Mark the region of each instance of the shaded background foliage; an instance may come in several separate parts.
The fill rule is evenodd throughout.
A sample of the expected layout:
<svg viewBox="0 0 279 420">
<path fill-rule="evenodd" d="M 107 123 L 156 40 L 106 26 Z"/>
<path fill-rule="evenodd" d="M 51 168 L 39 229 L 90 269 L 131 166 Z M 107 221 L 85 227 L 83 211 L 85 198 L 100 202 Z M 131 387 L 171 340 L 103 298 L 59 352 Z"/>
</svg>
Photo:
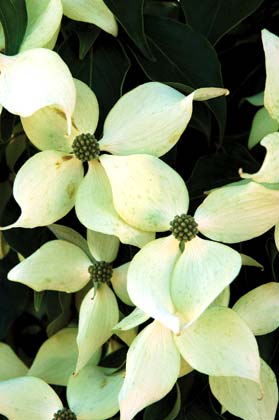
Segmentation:
<svg viewBox="0 0 279 420">
<path fill-rule="evenodd" d="M 64 17 L 60 34 L 55 49 L 69 66 L 74 76 L 87 83 L 96 93 L 101 108 L 97 136 L 101 138 L 103 122 L 108 112 L 122 94 L 142 83 L 152 80 L 164 82 L 186 93 L 196 88 L 206 86 L 224 86 L 230 90 L 229 97 L 212 100 L 208 103 L 195 103 L 193 116 L 189 126 L 177 146 L 163 158 L 182 175 L 187 184 L 191 199 L 191 211 L 195 210 L 203 198 L 205 191 L 239 179 L 237 171 L 240 167 L 249 172 L 257 171 L 264 156 L 264 149 L 258 145 L 250 152 L 246 147 L 252 119 L 257 109 L 242 99 L 264 89 L 265 74 L 264 58 L 260 34 L 261 29 L 266 28 L 279 36 L 279 0 L 183 0 L 179 1 L 161 0 L 104 0 L 116 17 L 120 28 L 118 37 L 114 38 L 91 24 L 75 22 Z M 72 296 L 56 292 L 34 293 L 22 285 L 8 282 L 5 275 L 17 260 L 16 251 L 26 257 L 54 236 L 47 228 L 15 229 L 5 232 L 5 237 L 12 250 L 0 263 L 0 339 L 9 343 L 26 362 L 30 363 L 42 342 L 71 321 L 76 321 L 76 313 Z M 179 380 L 177 386 L 162 400 L 146 409 L 135 418 L 147 420 L 162 420 L 162 416 L 179 420 L 232 420 L 237 418 L 227 413 L 220 415 L 220 407 L 210 392 L 206 376 L 194 372 Z M 3 110 L 0 123 L 0 155 L 1 163 L 0 186 L 1 190 L 0 213 L 1 223 L 5 224 L 15 219 L 19 209 L 11 195 L 12 182 L 18 169 L 36 150 L 20 133 L 12 143 L 9 138 L 19 119 Z M 278 280 L 278 254 L 270 231 L 261 237 L 236 245 L 236 249 L 257 259 L 265 268 L 263 272 L 256 268 L 244 267 L 231 287 L 231 304 L 248 291 L 266 282 Z M 27 23 L 25 0 L 0 0 L 0 19 L 4 29 L 6 45 L 5 53 L 10 55 L 16 54 L 23 38 Z M 262 356 L 279 376 L 279 331 L 257 338 Z M 119 366 L 124 362 L 126 351 L 122 349 L 113 356 L 102 361 L 103 365 Z M 72 227 L 85 234 L 84 228 L 80 225 L 73 211 L 60 222 Z M 133 247 L 122 246 L 116 264 L 127 262 L 136 251 Z M 127 308 L 120 304 L 122 312 L 127 314 Z M 64 390 L 58 390 L 63 397 Z"/>
</svg>

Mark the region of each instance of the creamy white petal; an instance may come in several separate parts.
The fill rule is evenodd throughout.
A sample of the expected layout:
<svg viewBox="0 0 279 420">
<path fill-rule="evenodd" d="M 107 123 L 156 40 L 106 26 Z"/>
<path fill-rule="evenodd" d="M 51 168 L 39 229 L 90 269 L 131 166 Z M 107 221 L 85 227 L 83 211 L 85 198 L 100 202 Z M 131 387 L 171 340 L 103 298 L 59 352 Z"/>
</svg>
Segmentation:
<svg viewBox="0 0 279 420">
<path fill-rule="evenodd" d="M 279 219 L 279 191 L 269 189 L 261 185 L 254 182 L 243 183 L 242 181 L 239 183 L 226 186 L 213 191 L 203 202 L 198 208 L 195 214 L 195 219 L 198 224 L 198 229 L 206 236 L 212 239 L 229 243 L 242 242 L 259 236 L 270 229 Z"/>
<path fill-rule="evenodd" d="M 111 187 L 105 171 L 100 163 L 97 160 L 89 162 L 89 169 L 78 190 L 76 201 L 76 209 L 77 217 L 83 225 L 89 229 L 99 231 L 103 233 L 118 236 L 121 242 L 126 243 L 140 247 L 154 238 L 154 233 L 145 232 L 129 225 L 118 215 L 114 207 L 112 197 Z"/>
<path fill-rule="evenodd" d="M 55 235 L 57 239 L 63 240 L 69 242 L 83 250 L 86 255 L 91 259 L 92 258 L 87 242 L 80 233 L 79 233 L 73 229 L 67 226 L 58 224 L 53 224 L 48 226 L 48 229 Z"/>
<path fill-rule="evenodd" d="M 266 81 L 264 93 L 264 106 L 268 111 L 271 117 L 275 119 L 279 122 L 279 97 L 278 93 L 279 89 L 279 79 L 278 75 L 279 59 L 279 37 L 273 34 L 264 28 L 262 31 L 262 39 L 265 56 L 266 74 Z"/>
<path fill-rule="evenodd" d="M 128 293 L 134 304 L 150 316 L 154 318 L 176 333 L 178 333 L 180 326 L 179 318 L 175 314 L 175 307 L 171 298 L 171 279 L 175 264 L 181 254 L 179 247 L 179 242 L 171 235 L 167 237 L 154 240 L 141 249 L 134 257 L 130 264 L 128 272 Z"/>
<path fill-rule="evenodd" d="M 26 0 L 27 17 L 28 15 L 27 26 L 23 40 L 20 46 L 20 51 L 26 50 L 39 47 L 45 47 L 53 37 L 59 28 L 63 14 L 63 9 L 61 0 Z"/>
<path fill-rule="evenodd" d="M 91 262 L 84 252 L 76 246 L 68 242 L 61 240 L 53 240 L 45 244 L 34 253 L 14 267 L 8 274 L 8 279 L 25 284 L 37 291 L 50 290 L 62 291 L 71 293 L 81 289 L 88 283 L 90 277 L 88 272 L 88 268 L 91 264 Z"/>
<path fill-rule="evenodd" d="M 273 133 L 268 135 L 261 141 L 261 145 L 266 148 L 266 155 L 263 163 L 260 169 L 257 173 L 251 174 L 245 173 L 240 169 L 240 176 L 243 178 L 249 178 L 253 179 L 253 181 L 261 183 L 279 183 L 279 171 L 278 167 L 279 163 L 279 133 Z"/>
<path fill-rule="evenodd" d="M 68 125 L 68 131 L 70 134 L 71 122 L 71 117 L 74 111 L 76 96 L 76 89 L 69 69 L 57 53 L 47 49 L 39 48 L 28 50 L 13 56 L 7 56 L 0 53 L 0 103 L 11 113 L 25 117 L 29 116 L 41 108 L 51 105 L 56 105 L 65 114 Z"/>
<path fill-rule="evenodd" d="M 189 364 L 195 369 L 205 374 L 217 376 L 237 376 L 246 378 L 257 382 L 259 381 L 260 361 L 257 343 L 253 334 L 246 324 L 233 310 L 221 306 L 210 308 L 198 318 L 196 322 L 182 332 L 179 336 L 175 336 L 175 341 L 182 355 Z"/>
<path fill-rule="evenodd" d="M 77 333 L 77 328 L 65 328 L 46 340 L 42 345 L 39 350 L 28 372 L 28 376 L 34 376 L 43 379 L 46 383 L 57 385 L 66 386 L 70 377 L 74 371 L 76 363 L 78 352 L 76 341 Z"/>
<path fill-rule="evenodd" d="M 112 329 L 119 319 L 119 314 L 117 302 L 113 292 L 111 290 L 106 284 L 102 284 L 94 292 L 94 288 L 89 291 L 83 300 L 80 308 L 78 334 L 77 338 L 78 350 L 78 358 L 75 372 L 77 375 L 80 371 L 87 363 L 91 357 L 109 338 L 113 334 Z"/>
<path fill-rule="evenodd" d="M 90 251 L 94 258 L 98 261 L 104 261 L 110 263 L 114 261 L 117 255 L 119 247 L 119 239 L 115 236 L 106 234 L 88 229 L 87 230 L 87 240 Z"/>
<path fill-rule="evenodd" d="M 83 169 L 81 161 L 63 153 L 49 150 L 35 154 L 21 167 L 15 178 L 13 190 L 14 197 L 21 208 L 21 214 L 18 221 L 4 228 L 19 227 L 31 228 L 48 225 L 53 223 L 67 214 L 73 208 L 75 201 L 76 193 L 83 176 Z"/>
<path fill-rule="evenodd" d="M 257 261 L 253 258 L 245 254 L 241 253 L 240 254 L 241 258 L 243 267 L 244 266 L 249 266 L 261 268 L 263 270 L 264 270 L 264 266 Z"/>
<path fill-rule="evenodd" d="M 271 369 L 262 359 L 261 361 L 261 371 L 260 375 L 261 383 L 261 387 L 256 383 L 250 380 L 237 377 L 209 377 L 210 388 L 214 395 L 225 408 L 234 415 L 245 420 L 274 420 L 278 402 L 278 389 L 274 372 Z"/>
<path fill-rule="evenodd" d="M 112 286 L 116 294 L 122 301 L 128 305 L 133 306 L 134 306 L 134 304 L 131 300 L 127 290 L 127 275 L 130 264 L 130 262 L 122 265 L 114 269 L 113 270 L 113 274 L 111 280 Z"/>
<path fill-rule="evenodd" d="M 182 315 L 185 326 L 194 322 L 218 295 L 222 292 L 224 288 L 230 284 L 238 274 L 241 268 L 241 258 L 239 254 L 228 246 L 210 241 L 204 240 L 196 237 L 190 241 L 185 243 L 184 251 L 177 261 L 172 274 L 171 287 L 171 292 L 172 300 L 178 312 Z"/>
<path fill-rule="evenodd" d="M 250 149 L 260 142 L 267 134 L 277 131 L 279 127 L 279 123 L 274 119 L 270 116 L 266 108 L 262 107 L 261 109 L 257 111 L 253 119 L 251 128 L 248 140 L 248 148 Z"/>
<path fill-rule="evenodd" d="M 76 136 L 82 133 L 89 133 L 94 134 L 98 122 L 99 114 L 99 108 L 96 96 L 92 90 L 84 83 L 78 79 L 74 79 L 76 91 L 76 102 L 71 122 L 71 134 L 67 136 L 67 122 L 64 114 L 54 106 L 50 106 L 42 108 L 30 116 L 21 119 L 24 130 L 27 136 L 36 147 L 41 150 L 60 150 L 66 152 L 72 152 L 72 144 Z"/>
<path fill-rule="evenodd" d="M 104 167 L 109 179 L 111 185 L 114 205 L 120 216 L 128 223 L 136 228 L 148 231 L 164 231 L 169 230 L 171 222 L 175 216 L 183 213 L 187 213 L 189 201 L 187 189 L 183 180 L 172 168 L 156 157 L 148 155 L 141 155 L 119 156 L 104 155 L 100 157 L 101 162 Z"/>
<path fill-rule="evenodd" d="M 103 0 L 62 0 L 64 12 L 65 15 L 71 19 L 83 22 L 91 23 L 99 27 L 105 31 L 117 37 L 118 29 L 117 23 L 112 13 L 105 4 Z"/>
<path fill-rule="evenodd" d="M 158 322 L 155 321 L 145 328 L 137 337 L 132 344 L 127 354 L 126 374 L 123 387 L 120 392 L 119 397 L 121 420 L 131 420 L 140 410 L 164 397 L 173 387 L 177 379 L 180 368 L 180 356 L 173 340 L 172 333 Z"/>
<path fill-rule="evenodd" d="M 25 376 L 28 370 L 27 366 L 23 363 L 10 346 L 5 343 L 0 342 L 0 381 L 4 381 L 10 379 L 22 376 Z"/>
<path fill-rule="evenodd" d="M 0 413 L 12 420 L 49 420 L 53 418 L 54 413 L 63 408 L 61 401 L 57 395 L 51 387 L 39 378 L 31 377 L 19 377 L 21 378 L 11 379 L 6 381 L 0 382 L 0 393 L 1 397 L 0 402 Z"/>
<path fill-rule="evenodd" d="M 244 320 L 255 335 L 262 335 L 270 333 L 279 327 L 279 283 L 271 282 L 260 286 L 250 291 L 241 297 L 234 305 L 232 309 L 237 312 L 240 317 Z"/>
<path fill-rule="evenodd" d="M 223 306 L 227 307 L 229 306 L 230 296 L 230 288 L 229 286 L 225 288 L 217 297 L 210 305 L 210 307 L 213 306 Z"/>
<path fill-rule="evenodd" d="M 122 96 L 113 107 L 105 120 L 103 137 L 100 142 L 101 149 L 109 152 L 113 154 L 126 155 L 138 153 L 150 154 L 156 156 L 161 156 L 170 150 L 177 142 L 188 124 L 192 114 L 192 104 L 194 99 L 203 100 L 222 95 L 225 89 L 206 88 L 197 90 L 187 97 L 171 87 L 158 82 L 149 82 L 139 86 Z"/>
<path fill-rule="evenodd" d="M 117 324 L 113 327 L 113 331 L 126 331 L 135 327 L 143 323 L 148 320 L 149 316 L 143 311 L 140 308 L 136 307 L 129 315 L 124 318 Z"/>
<path fill-rule="evenodd" d="M 77 376 L 71 376 L 67 389 L 67 400 L 72 411 L 76 414 L 78 419 L 89 420 L 97 420 L 110 418 L 119 411 L 118 395 L 124 380 L 124 374 L 121 372 L 114 374 L 110 374 L 106 373 L 106 369 L 96 366 L 85 366 Z"/>
</svg>

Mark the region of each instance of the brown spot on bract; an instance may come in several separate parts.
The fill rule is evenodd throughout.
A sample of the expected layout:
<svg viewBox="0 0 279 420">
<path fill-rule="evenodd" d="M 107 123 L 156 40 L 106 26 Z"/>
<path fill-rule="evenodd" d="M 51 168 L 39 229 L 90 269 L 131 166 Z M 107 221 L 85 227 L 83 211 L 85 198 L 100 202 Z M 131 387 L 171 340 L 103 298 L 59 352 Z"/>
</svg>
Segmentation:
<svg viewBox="0 0 279 420">
<path fill-rule="evenodd" d="M 104 388 L 107 384 L 107 379 L 105 378 L 104 377 L 100 385 L 100 388 Z"/>
<path fill-rule="evenodd" d="M 65 161 L 71 160 L 73 157 L 72 155 L 66 155 L 62 157 L 62 160 Z"/>
<path fill-rule="evenodd" d="M 72 199 L 74 196 L 76 191 L 76 187 L 74 183 L 70 183 L 67 187 L 66 191 L 70 199 Z"/>
<path fill-rule="evenodd" d="M 61 166 L 61 161 L 57 161 L 56 163 L 55 161 L 55 167 L 58 168 Z"/>
</svg>

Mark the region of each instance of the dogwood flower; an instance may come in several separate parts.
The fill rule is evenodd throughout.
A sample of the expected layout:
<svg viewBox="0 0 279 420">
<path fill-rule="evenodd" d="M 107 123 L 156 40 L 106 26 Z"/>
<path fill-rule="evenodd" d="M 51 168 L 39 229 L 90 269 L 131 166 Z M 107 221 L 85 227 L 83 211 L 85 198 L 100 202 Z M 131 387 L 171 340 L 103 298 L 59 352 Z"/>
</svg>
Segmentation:
<svg viewBox="0 0 279 420">
<path fill-rule="evenodd" d="M 101 354 L 100 349 L 94 354 L 87 366 L 80 371 L 78 375 L 73 375 L 78 353 L 76 342 L 77 334 L 77 328 L 65 328 L 44 342 L 37 354 L 29 370 L 13 352 L 8 345 L 0 342 L 0 353 L 1 357 L 0 368 L 0 412 L 5 415 L 16 420 L 48 420 L 66 418 L 74 419 L 97 420 L 109 418 L 119 411 L 118 397 L 119 391 L 123 383 L 123 372 L 115 372 L 111 369 L 97 366 Z M 53 390 L 47 383 L 67 386 L 67 399 L 70 409 L 64 408 L 59 398 Z M 15 368 L 11 372 L 11 366 Z"/>
<path fill-rule="evenodd" d="M 154 240 L 145 245 L 134 257 L 128 270 L 128 278 L 127 287 L 130 298 L 135 305 L 177 334 L 182 327 L 193 323 L 209 305 L 236 277 L 241 267 L 241 258 L 239 254 L 228 246 L 203 239 L 197 236 L 200 227 L 196 220 L 196 212 L 193 217 L 187 214 L 189 202 L 188 191 L 182 178 L 172 169 L 156 157 L 140 155 L 130 156 L 119 156 L 116 161 L 114 156 L 106 155 L 103 162 L 112 186 L 114 204 L 119 214 L 128 223 L 144 230 L 160 232 L 171 230 L 172 235 Z M 125 180 L 132 166 L 134 175 L 128 179 L 129 188 L 125 189 Z M 143 169 L 145 176 L 141 177 Z M 179 311 L 180 317 L 175 313 Z M 184 318 L 181 323 L 182 314 Z"/>
<path fill-rule="evenodd" d="M 227 307 L 229 303 L 227 288 L 211 303 L 209 308 L 191 325 L 184 329 L 177 335 L 155 320 L 139 334 L 132 344 L 127 355 L 126 373 L 124 383 L 119 395 L 121 420 L 130 420 L 140 410 L 164 397 L 172 388 L 181 372 L 181 364 L 185 362 L 188 367 L 186 373 L 191 371 L 190 367 L 209 375 L 209 381 L 212 392 L 224 407 L 232 413 L 246 420 L 274 419 L 278 400 L 278 390 L 275 375 L 271 369 L 259 356 L 256 342 L 254 336 L 268 333 L 278 328 L 279 288 L 277 283 L 267 283 L 249 292 L 238 300 L 231 310 Z M 135 311 L 117 325 L 115 329 L 127 329 L 146 321 L 145 315 L 142 311 L 141 316 Z"/>
<path fill-rule="evenodd" d="M 190 326 L 183 330 L 180 334 L 176 335 L 158 321 L 154 321 L 142 330 L 132 343 L 127 354 L 126 373 L 123 386 L 119 394 L 120 420 L 131 420 L 140 410 L 164 397 L 173 387 L 179 375 L 181 363 L 181 357 L 193 368 L 212 377 L 238 377 L 241 383 L 242 378 L 250 382 L 255 382 L 255 387 L 258 391 L 257 397 L 261 396 L 261 389 L 259 376 L 260 372 L 260 360 L 256 340 L 246 324 L 233 310 L 223 306 L 211 306 Z"/>
<path fill-rule="evenodd" d="M 214 240 L 230 243 L 240 242 L 254 238 L 264 233 L 275 225 L 275 243 L 279 250 L 279 192 L 278 188 L 279 184 L 279 174 L 278 170 L 279 158 L 279 133 L 273 133 L 268 135 L 261 141 L 261 145 L 267 149 L 266 155 L 262 165 L 258 172 L 251 174 L 245 173 L 240 169 L 240 176 L 244 179 L 235 183 L 230 184 L 212 191 L 197 210 L 197 219 L 199 222 L 202 233 Z"/>
<path fill-rule="evenodd" d="M 79 314 L 79 327 L 77 339 L 79 353 L 75 371 L 79 372 L 86 364 L 94 352 L 104 344 L 113 334 L 112 327 L 118 322 L 119 316 L 118 304 L 115 296 L 108 284 L 111 280 L 117 294 L 127 302 L 126 281 L 127 265 L 112 269 L 111 262 L 115 259 L 119 242 L 117 238 L 94 232 L 88 232 L 88 243 L 65 227 L 57 227 L 53 225 L 52 229 L 60 238 L 70 234 L 72 239 L 78 244 L 62 239 L 54 240 L 46 243 L 37 251 L 14 267 L 8 274 L 8 279 L 25 284 L 36 291 L 49 290 L 57 290 L 72 293 L 82 289 L 90 280 L 94 284 L 88 291 L 82 301 Z"/>
<path fill-rule="evenodd" d="M 122 242 L 142 246 L 154 237 L 154 232 L 140 230 L 119 216 L 113 204 L 110 182 L 107 176 L 106 154 L 100 155 L 100 151 L 125 155 L 132 155 L 142 153 L 160 156 L 170 150 L 177 141 L 191 118 L 193 100 L 203 100 L 228 93 L 225 89 L 212 88 L 198 89 L 186 97 L 169 86 L 154 82 L 143 84 L 120 98 L 106 118 L 103 137 L 98 143 L 93 134 L 98 122 L 98 104 L 94 93 L 83 83 L 76 79 L 77 100 L 72 122 L 71 135 L 65 138 L 65 118 L 54 108 L 45 108 L 26 118 L 22 118 L 23 127 L 30 140 L 42 151 L 28 160 L 18 172 L 14 185 L 14 196 L 22 211 L 18 220 L 6 228 L 17 227 L 33 227 L 51 224 L 66 214 L 76 204 L 76 212 L 79 219 L 87 228 L 118 236 Z M 88 171 L 83 179 L 83 162 L 88 162 Z M 118 156 L 114 156 L 114 162 L 118 162 Z M 145 170 L 143 165 L 141 178 Z"/>
<path fill-rule="evenodd" d="M 278 76 L 279 60 L 279 37 L 264 29 L 262 32 L 262 40 L 265 54 L 266 76 L 266 81 L 264 93 L 262 100 L 256 101 L 256 105 L 260 106 L 263 105 L 256 113 L 253 120 L 248 142 L 248 147 L 251 148 L 257 144 L 260 140 L 268 134 L 278 131 L 279 127 L 279 80 Z"/>
</svg>

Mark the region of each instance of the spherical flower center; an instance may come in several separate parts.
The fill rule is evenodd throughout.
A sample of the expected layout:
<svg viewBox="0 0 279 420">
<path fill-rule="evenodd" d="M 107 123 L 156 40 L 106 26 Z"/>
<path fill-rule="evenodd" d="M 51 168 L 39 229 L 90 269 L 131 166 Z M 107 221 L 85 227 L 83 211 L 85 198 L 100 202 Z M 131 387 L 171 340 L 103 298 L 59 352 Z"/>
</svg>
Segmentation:
<svg viewBox="0 0 279 420">
<path fill-rule="evenodd" d="M 189 215 L 183 214 L 181 215 L 177 215 L 170 223 L 170 229 L 172 233 L 177 240 L 181 242 L 185 242 L 189 241 L 194 238 L 197 234 L 198 233 L 198 229 L 197 227 L 198 225 L 193 217 Z"/>
<path fill-rule="evenodd" d="M 100 286 L 101 283 L 107 283 L 110 281 L 113 272 L 111 264 L 103 261 L 97 261 L 97 262 L 90 266 L 89 265 L 88 271 L 90 275 L 90 280 L 93 281 L 94 286 Z"/>
<path fill-rule="evenodd" d="M 98 157 L 100 153 L 100 149 L 98 141 L 96 139 L 93 134 L 88 133 L 86 134 L 82 134 L 76 137 L 75 138 L 73 142 L 72 147 L 74 154 L 79 160 L 84 161 L 90 161 L 90 160 L 98 158 Z"/>
<path fill-rule="evenodd" d="M 63 408 L 63 409 L 58 410 L 53 416 L 52 420 L 77 420 L 77 418 L 74 412 L 67 408 Z"/>
</svg>

